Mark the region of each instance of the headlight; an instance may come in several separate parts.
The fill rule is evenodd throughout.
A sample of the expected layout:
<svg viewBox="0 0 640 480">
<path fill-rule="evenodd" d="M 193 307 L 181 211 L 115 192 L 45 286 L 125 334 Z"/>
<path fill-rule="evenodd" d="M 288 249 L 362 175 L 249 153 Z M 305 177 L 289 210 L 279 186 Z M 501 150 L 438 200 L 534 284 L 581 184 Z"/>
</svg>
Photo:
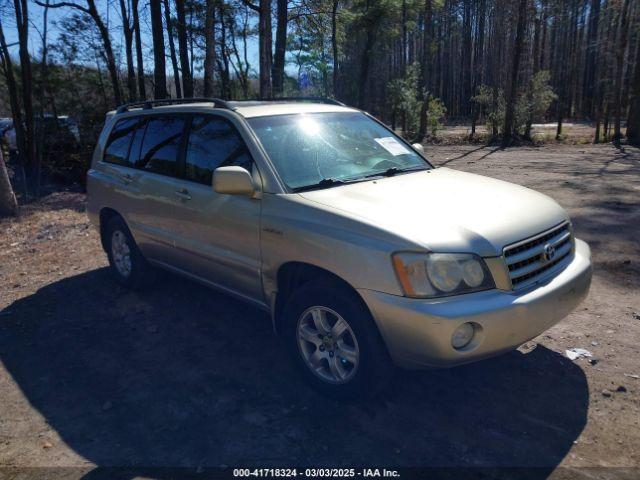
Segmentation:
<svg viewBox="0 0 640 480">
<path fill-rule="evenodd" d="M 494 282 L 484 262 L 479 256 L 472 254 L 419 253 L 401 252 L 393 255 L 393 264 L 400 283 L 405 294 L 410 297 L 425 298 L 454 295 L 496 288 Z"/>
</svg>

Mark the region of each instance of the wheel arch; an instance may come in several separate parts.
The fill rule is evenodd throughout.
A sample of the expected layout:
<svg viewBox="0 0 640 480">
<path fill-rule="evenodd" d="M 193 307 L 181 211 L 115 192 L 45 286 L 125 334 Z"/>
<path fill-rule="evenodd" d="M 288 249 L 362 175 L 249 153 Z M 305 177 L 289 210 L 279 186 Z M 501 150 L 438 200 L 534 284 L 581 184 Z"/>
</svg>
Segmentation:
<svg viewBox="0 0 640 480">
<path fill-rule="evenodd" d="M 100 238 L 102 247 L 106 252 L 106 235 L 105 228 L 108 223 L 112 218 L 117 217 L 123 218 L 117 211 L 111 208 L 107 207 L 103 207 L 99 213 L 99 226 Z"/>
<path fill-rule="evenodd" d="M 290 295 L 297 289 L 309 282 L 323 280 L 334 284 L 344 288 L 351 292 L 362 304 L 368 311 L 369 309 L 365 302 L 355 288 L 348 282 L 338 275 L 322 267 L 308 263 L 297 261 L 291 261 L 281 265 L 278 269 L 276 277 L 277 285 L 277 292 L 273 308 L 272 318 L 274 331 L 279 335 L 282 331 L 282 312 L 285 304 Z"/>
</svg>

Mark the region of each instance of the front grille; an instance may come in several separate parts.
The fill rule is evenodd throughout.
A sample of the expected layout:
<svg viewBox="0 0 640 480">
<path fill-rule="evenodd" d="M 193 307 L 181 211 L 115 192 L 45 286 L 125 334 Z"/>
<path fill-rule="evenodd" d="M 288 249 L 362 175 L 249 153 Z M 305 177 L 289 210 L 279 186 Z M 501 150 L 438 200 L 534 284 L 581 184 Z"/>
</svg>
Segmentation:
<svg viewBox="0 0 640 480">
<path fill-rule="evenodd" d="M 537 282 L 552 274 L 563 266 L 573 250 L 573 239 L 570 224 L 566 222 L 549 230 L 511 245 L 504 248 L 503 255 L 507 265 L 512 285 L 514 289 L 522 288 Z"/>
</svg>

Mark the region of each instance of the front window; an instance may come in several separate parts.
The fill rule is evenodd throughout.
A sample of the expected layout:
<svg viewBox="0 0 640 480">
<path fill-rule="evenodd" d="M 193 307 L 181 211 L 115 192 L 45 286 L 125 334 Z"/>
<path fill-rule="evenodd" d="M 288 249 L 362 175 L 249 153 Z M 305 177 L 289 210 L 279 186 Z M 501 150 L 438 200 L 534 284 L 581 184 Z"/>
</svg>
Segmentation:
<svg viewBox="0 0 640 480">
<path fill-rule="evenodd" d="M 285 115 L 250 118 L 249 122 L 286 185 L 295 191 L 370 179 L 378 176 L 389 175 L 432 168 L 424 159 L 388 129 L 360 112 L 340 112 Z"/>
<path fill-rule="evenodd" d="M 216 168 L 227 166 L 240 166 L 251 171 L 251 159 L 245 144 L 243 140 L 233 125 L 223 118 L 210 115 L 193 117 L 190 129 L 190 133 L 185 158 L 185 179 L 205 184 L 211 186 L 213 173 Z"/>
</svg>

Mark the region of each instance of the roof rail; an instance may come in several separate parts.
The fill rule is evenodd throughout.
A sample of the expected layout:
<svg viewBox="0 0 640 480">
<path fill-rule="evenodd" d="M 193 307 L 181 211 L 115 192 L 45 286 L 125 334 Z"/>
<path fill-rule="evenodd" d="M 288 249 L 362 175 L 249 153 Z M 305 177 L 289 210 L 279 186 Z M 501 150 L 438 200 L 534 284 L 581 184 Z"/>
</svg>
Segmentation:
<svg viewBox="0 0 640 480">
<path fill-rule="evenodd" d="M 214 108 L 221 108 L 231 110 L 235 110 L 235 107 L 231 106 L 227 101 L 215 98 L 203 98 L 197 97 L 195 98 L 184 98 L 143 100 L 129 103 L 119 106 L 116 111 L 117 114 L 123 113 L 132 108 L 137 108 L 141 107 L 144 109 L 150 109 L 155 106 L 164 105 L 175 105 L 189 103 L 214 103 Z"/>
<path fill-rule="evenodd" d="M 282 102 L 291 101 L 307 101 L 317 103 L 322 103 L 326 104 L 342 106 L 346 106 L 345 104 L 337 100 L 332 98 L 322 97 L 315 97 L 311 96 L 307 97 L 303 96 L 294 96 L 292 97 L 286 97 L 264 98 L 259 98 L 256 100 L 263 101 L 284 101 Z"/>
</svg>

